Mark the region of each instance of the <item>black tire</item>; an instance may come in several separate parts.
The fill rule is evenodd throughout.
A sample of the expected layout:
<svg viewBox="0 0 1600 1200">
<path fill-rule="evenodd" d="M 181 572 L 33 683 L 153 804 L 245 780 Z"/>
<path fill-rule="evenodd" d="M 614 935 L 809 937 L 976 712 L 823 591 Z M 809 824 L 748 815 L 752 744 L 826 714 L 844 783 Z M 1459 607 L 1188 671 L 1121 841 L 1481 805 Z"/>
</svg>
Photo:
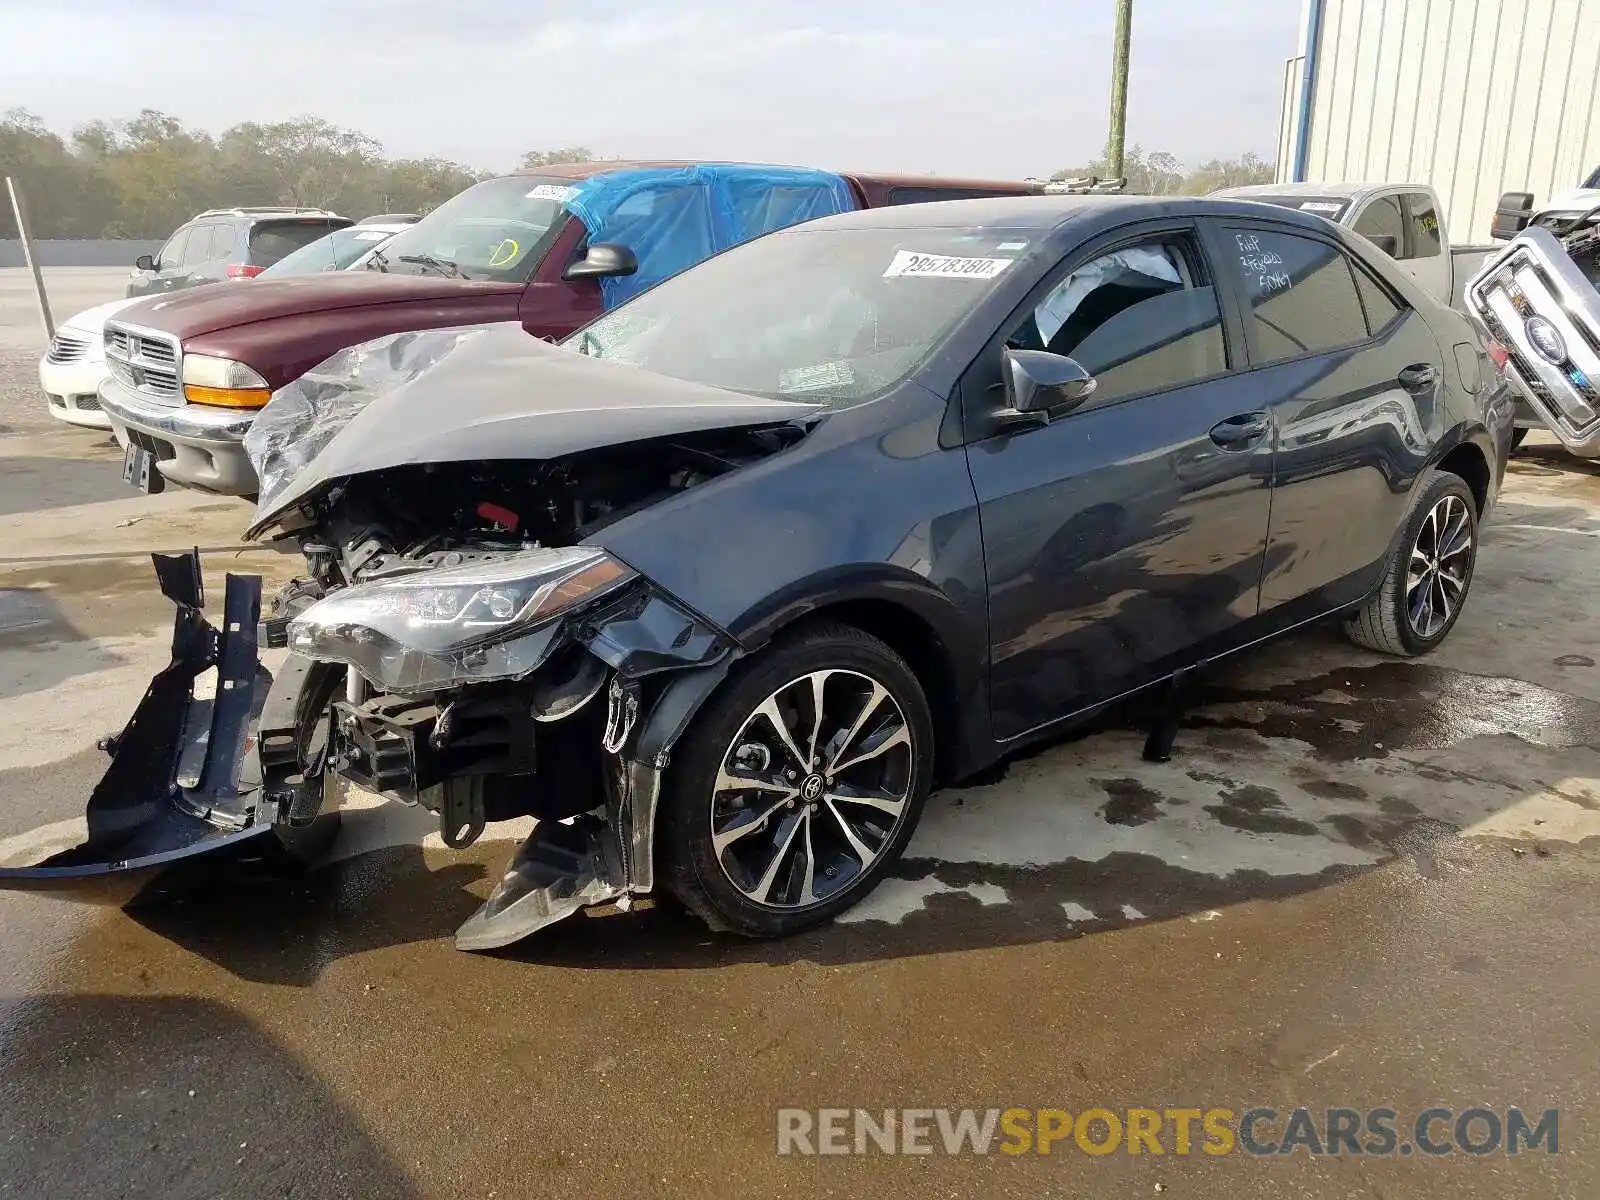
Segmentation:
<svg viewBox="0 0 1600 1200">
<path fill-rule="evenodd" d="M 1513 452 L 1524 442 L 1530 431 L 1526 428 L 1515 428 L 1512 434 L 1510 444 L 1510 448 Z"/>
<path fill-rule="evenodd" d="M 680 741 L 664 782 L 657 857 L 667 889 L 713 929 L 754 937 L 780 937 L 823 923 L 865 897 L 899 859 L 919 820 L 933 774 L 933 727 L 926 698 L 914 673 L 891 648 L 857 628 L 831 623 L 812 626 L 780 639 L 736 669 L 706 704 Z M 902 728 L 910 741 L 883 753 L 906 796 L 892 824 L 875 848 L 864 836 L 860 845 L 877 856 L 860 868 L 850 868 L 838 890 L 814 902 L 782 906 L 759 903 L 737 887 L 713 845 L 713 824 L 719 807 L 715 785 L 725 761 L 737 766 L 735 742 L 767 700 L 823 670 L 840 672 L 837 683 L 824 683 L 834 694 L 840 719 L 814 725 L 834 728 L 830 739 L 817 738 L 816 750 L 831 749 L 833 762 L 841 762 L 852 743 L 842 726 L 859 679 L 882 687 L 899 711 L 884 710 L 887 724 L 861 724 L 860 742 L 900 721 L 894 736 L 880 741 L 896 741 Z M 758 853 L 769 818 L 776 831 L 787 821 L 804 822 L 809 851 L 814 821 L 818 845 L 849 835 L 838 805 L 824 792 L 821 803 L 797 799 L 778 812 L 767 809 L 763 791 L 732 802 L 734 816 L 759 807 L 769 815 L 757 823 L 747 851 Z M 808 889 L 819 861 L 813 852 L 800 859 L 797 850 L 784 877 L 790 883 L 803 862 Z M 871 707 L 864 697 L 854 697 L 854 707 L 863 719 Z M 769 859 L 774 868 L 785 855 L 780 849 Z M 838 769 L 841 782 L 850 768 L 846 760 Z M 803 781 L 823 778 L 816 768 Z M 769 773 L 767 762 L 751 773 Z M 723 828 L 743 828 L 736 820 Z M 867 812 L 868 823 L 882 819 Z M 836 787 L 830 771 L 827 788 Z"/>
<path fill-rule="evenodd" d="M 1478 533 L 1476 500 L 1462 477 L 1443 471 L 1430 471 L 1420 486 L 1378 591 L 1343 624 L 1346 634 L 1357 644 L 1377 652 L 1404 657 L 1415 657 L 1428 653 L 1445 640 L 1464 607 L 1474 575 Z M 1450 567 L 1461 571 L 1459 594 L 1452 594 L 1450 608 L 1436 628 L 1418 620 L 1409 601 L 1417 597 L 1419 589 L 1407 587 L 1414 547 L 1426 551 L 1425 528 L 1437 512 L 1448 511 L 1452 529 L 1455 511 L 1464 511 L 1468 539 L 1465 550 L 1452 553 Z M 1441 580 L 1438 594 L 1444 594 L 1445 584 Z"/>
</svg>

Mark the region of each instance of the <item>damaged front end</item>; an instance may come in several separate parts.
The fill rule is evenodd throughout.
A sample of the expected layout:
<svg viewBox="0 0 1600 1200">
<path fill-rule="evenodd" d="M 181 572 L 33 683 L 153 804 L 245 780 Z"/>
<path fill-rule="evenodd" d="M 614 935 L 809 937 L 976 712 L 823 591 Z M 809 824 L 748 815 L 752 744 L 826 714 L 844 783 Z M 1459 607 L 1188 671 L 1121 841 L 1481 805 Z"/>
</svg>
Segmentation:
<svg viewBox="0 0 1600 1200">
<path fill-rule="evenodd" d="M 739 650 L 729 637 L 638 576 L 598 552 L 545 554 L 547 574 L 530 578 L 539 551 L 482 560 L 467 573 L 487 582 L 467 583 L 461 570 L 425 571 L 375 588 L 357 585 L 311 605 L 286 623 L 288 644 L 323 661 L 343 661 L 362 682 L 330 705 L 329 770 L 351 784 L 436 813 L 445 845 L 465 848 L 494 821 L 533 816 L 535 829 L 520 846 L 488 901 L 457 931 L 457 946 L 470 950 L 501 948 L 589 905 L 629 902 L 653 889 L 653 838 L 656 804 L 668 751 L 697 705 L 719 682 Z M 538 622 L 443 646 L 436 632 L 411 629 L 412 645 L 399 646 L 396 613 L 464 614 L 499 603 Z M 540 597 L 565 594 L 570 604 L 556 615 L 543 616 Z"/>
<path fill-rule="evenodd" d="M 457 945 L 476 951 L 507 945 L 586 906 L 629 901 L 655 888 L 653 841 L 663 771 L 674 743 L 743 649 L 723 630 L 603 548 L 610 525 L 784 451 L 808 436 L 818 406 L 737 395 L 558 350 L 507 326 L 397 334 L 341 352 L 274 396 L 245 440 L 262 486 L 249 536 L 296 540 L 307 568 L 263 609 L 260 580 L 230 574 L 220 628 L 205 621 L 198 557 L 156 558 L 163 589 L 178 606 L 172 658 L 112 746 L 113 761 L 89 805 L 85 843 L 33 865 L 0 871 L 0 888 L 57 888 L 87 897 L 95 883 L 132 882 L 112 902 L 149 894 L 150 878 L 183 861 L 311 862 L 328 840 L 348 785 L 436 813 L 446 846 L 470 846 L 494 821 L 535 820 L 486 904 L 459 929 Z M 258 662 L 258 649 L 288 652 L 274 679 Z M 196 697 L 194 681 L 216 668 L 216 698 Z"/>
</svg>

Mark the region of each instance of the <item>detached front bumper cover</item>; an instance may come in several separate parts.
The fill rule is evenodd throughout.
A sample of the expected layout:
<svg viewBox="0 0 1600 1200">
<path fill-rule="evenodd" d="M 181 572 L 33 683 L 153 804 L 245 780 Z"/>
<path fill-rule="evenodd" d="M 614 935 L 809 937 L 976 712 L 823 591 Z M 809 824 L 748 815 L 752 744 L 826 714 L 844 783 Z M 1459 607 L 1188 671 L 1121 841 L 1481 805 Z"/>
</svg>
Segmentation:
<svg viewBox="0 0 1600 1200">
<path fill-rule="evenodd" d="M 87 804 L 87 838 L 82 844 L 28 866 L 0 866 L 0 890 L 43 890 L 90 902 L 128 905 L 165 889 L 174 870 L 218 854 L 237 865 L 272 856 L 279 848 L 273 833 L 273 814 L 258 804 L 262 794 L 253 728 L 267 701 L 273 678 L 257 660 L 257 633 L 262 587 L 258 577 L 227 575 L 221 629 L 212 626 L 201 612 L 204 598 L 198 551 L 186 555 L 152 555 L 161 590 L 176 604 L 171 661 L 153 679 L 124 730 L 102 743 L 112 759 Z M 218 677 L 214 699 L 195 699 L 194 680 L 214 666 Z"/>
</svg>

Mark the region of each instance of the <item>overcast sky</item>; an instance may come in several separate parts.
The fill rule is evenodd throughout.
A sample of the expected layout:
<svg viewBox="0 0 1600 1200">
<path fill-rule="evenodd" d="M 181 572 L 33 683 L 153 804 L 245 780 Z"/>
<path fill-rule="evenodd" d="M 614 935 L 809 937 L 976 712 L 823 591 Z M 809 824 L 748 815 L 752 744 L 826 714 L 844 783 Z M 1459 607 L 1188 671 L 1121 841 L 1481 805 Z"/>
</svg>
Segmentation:
<svg viewBox="0 0 1600 1200">
<path fill-rule="evenodd" d="M 215 132 L 242 120 L 273 121 L 308 112 L 370 134 L 395 156 L 442 156 L 482 168 L 510 167 L 526 149 L 582 144 L 606 156 L 756 159 L 826 166 L 1017 177 L 1085 163 L 1105 142 L 1113 0 L 675 0 L 671 3 L 551 0 L 270 0 L 72 0 L 0 0 L 0 109 L 21 105 L 61 132 L 89 119 L 126 117 L 150 106 Z M 1296 52 L 1299 0 L 1136 0 L 1128 139 L 1194 163 L 1210 156 L 1274 152 L 1285 58 Z"/>
</svg>

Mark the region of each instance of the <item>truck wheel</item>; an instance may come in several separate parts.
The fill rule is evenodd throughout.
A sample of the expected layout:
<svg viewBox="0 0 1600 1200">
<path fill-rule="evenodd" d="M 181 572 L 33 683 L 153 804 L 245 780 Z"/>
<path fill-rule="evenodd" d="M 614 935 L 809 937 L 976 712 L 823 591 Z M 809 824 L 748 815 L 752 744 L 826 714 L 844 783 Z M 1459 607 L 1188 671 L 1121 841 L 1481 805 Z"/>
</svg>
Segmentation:
<svg viewBox="0 0 1600 1200">
<path fill-rule="evenodd" d="M 927 700 L 914 674 L 894 651 L 858 628 L 824 623 L 782 640 L 746 663 L 715 693 L 682 740 L 664 785 L 660 847 L 667 888 L 714 929 L 756 937 L 779 937 L 822 923 L 862 899 L 892 867 L 912 835 L 932 780 L 933 732 Z"/>
<path fill-rule="evenodd" d="M 1359 645 L 1383 653 L 1407 657 L 1423 655 L 1442 643 L 1459 617 L 1472 582 L 1477 544 L 1477 514 L 1474 496 L 1459 475 L 1433 470 L 1421 485 L 1395 553 L 1387 568 L 1380 589 L 1343 625 L 1348 636 Z"/>
<path fill-rule="evenodd" d="M 1524 442 L 1529 432 L 1528 428 L 1514 428 L 1510 443 L 1510 449 L 1514 451 Z"/>
</svg>

